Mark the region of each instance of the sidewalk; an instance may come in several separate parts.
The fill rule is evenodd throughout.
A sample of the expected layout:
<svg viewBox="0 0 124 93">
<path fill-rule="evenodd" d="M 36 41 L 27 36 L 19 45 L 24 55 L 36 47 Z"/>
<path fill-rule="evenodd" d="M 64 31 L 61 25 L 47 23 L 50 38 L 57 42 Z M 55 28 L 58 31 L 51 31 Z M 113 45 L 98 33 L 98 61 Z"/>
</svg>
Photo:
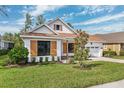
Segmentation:
<svg viewBox="0 0 124 93">
<path fill-rule="evenodd" d="M 124 60 L 118 59 L 109 58 L 105 57 L 100 57 L 98 58 L 89 58 L 92 59 L 94 61 L 107 61 L 119 63 L 124 63 Z"/>
<path fill-rule="evenodd" d="M 124 88 L 124 80 L 119 80 L 121 81 L 117 81 L 109 83 L 99 85 L 88 87 L 91 88 Z"/>
</svg>

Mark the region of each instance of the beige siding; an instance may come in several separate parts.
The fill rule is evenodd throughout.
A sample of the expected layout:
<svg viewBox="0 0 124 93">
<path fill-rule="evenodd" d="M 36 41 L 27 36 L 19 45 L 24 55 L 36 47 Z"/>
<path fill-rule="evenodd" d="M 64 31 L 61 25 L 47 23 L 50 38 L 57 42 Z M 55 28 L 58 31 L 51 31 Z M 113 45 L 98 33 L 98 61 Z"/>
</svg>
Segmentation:
<svg viewBox="0 0 124 93">
<path fill-rule="evenodd" d="M 112 43 L 113 44 L 108 43 L 110 44 L 104 44 L 103 50 L 106 51 L 108 51 L 110 48 L 112 51 L 116 51 L 116 52 L 119 56 L 120 50 L 120 44 Z"/>
</svg>

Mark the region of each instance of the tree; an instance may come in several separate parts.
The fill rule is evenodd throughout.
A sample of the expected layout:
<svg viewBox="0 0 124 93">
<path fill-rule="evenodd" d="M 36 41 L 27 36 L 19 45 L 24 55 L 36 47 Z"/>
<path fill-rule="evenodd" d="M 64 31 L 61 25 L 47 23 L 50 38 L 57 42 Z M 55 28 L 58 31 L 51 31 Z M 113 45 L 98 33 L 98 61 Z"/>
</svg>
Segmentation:
<svg viewBox="0 0 124 93">
<path fill-rule="evenodd" d="M 80 31 L 82 30 L 76 32 L 78 32 L 77 38 L 76 36 L 75 40 L 75 44 L 76 42 L 75 47 L 74 56 L 75 60 L 79 61 L 80 67 L 81 69 L 85 67 L 84 61 L 88 58 L 88 51 L 89 53 L 88 49 L 85 48 L 86 43 L 87 44 L 89 36 L 85 31 Z"/>
<path fill-rule="evenodd" d="M 8 32 L 4 33 L 3 37 L 2 35 L 3 40 L 10 41 L 12 41 L 14 43 L 14 47 L 19 47 L 23 46 L 23 40 L 21 38 L 19 33 L 11 34 L 13 33 L 6 33 Z"/>
<path fill-rule="evenodd" d="M 23 47 L 24 45 L 23 41 L 20 36 L 20 34 L 16 34 L 15 32 L 14 39 L 14 47 Z"/>
<path fill-rule="evenodd" d="M 71 23 L 66 23 L 72 28 L 74 28 Z"/>
<path fill-rule="evenodd" d="M 10 41 L 14 41 L 14 34 L 6 32 L 5 32 L 2 37 L 4 39 L 2 40 Z"/>
<path fill-rule="evenodd" d="M 44 19 L 43 15 L 40 15 L 36 17 L 36 25 L 40 25 L 44 23 L 45 21 L 45 17 Z"/>
<path fill-rule="evenodd" d="M 26 13 L 26 20 L 25 21 L 24 32 L 28 32 L 31 28 L 32 26 L 32 22 L 31 15 L 28 13 Z"/>
</svg>

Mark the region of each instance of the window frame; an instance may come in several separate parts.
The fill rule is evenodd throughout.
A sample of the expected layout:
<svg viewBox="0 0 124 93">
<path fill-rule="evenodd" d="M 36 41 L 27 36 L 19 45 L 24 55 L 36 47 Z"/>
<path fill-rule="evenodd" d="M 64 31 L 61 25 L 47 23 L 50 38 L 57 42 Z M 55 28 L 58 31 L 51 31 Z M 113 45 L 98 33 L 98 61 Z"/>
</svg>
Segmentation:
<svg viewBox="0 0 124 93">
<path fill-rule="evenodd" d="M 74 53 L 74 43 L 68 43 L 68 53 Z M 70 44 L 72 44 L 71 46 L 70 48 Z M 70 51 L 70 49 L 71 49 L 71 50 Z"/>
<path fill-rule="evenodd" d="M 37 55 L 40 56 L 49 56 L 50 54 L 50 41 L 37 41 Z"/>
<path fill-rule="evenodd" d="M 54 29 L 58 31 L 62 31 L 62 25 L 58 24 L 54 24 Z M 57 25 L 58 27 L 60 29 L 57 29 Z"/>
</svg>

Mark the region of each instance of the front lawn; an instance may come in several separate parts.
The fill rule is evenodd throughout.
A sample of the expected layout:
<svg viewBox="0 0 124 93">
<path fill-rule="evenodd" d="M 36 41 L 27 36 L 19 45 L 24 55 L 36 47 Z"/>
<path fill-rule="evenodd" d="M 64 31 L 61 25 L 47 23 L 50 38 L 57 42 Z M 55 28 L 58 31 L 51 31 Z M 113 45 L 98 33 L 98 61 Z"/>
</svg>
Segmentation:
<svg viewBox="0 0 124 93">
<path fill-rule="evenodd" d="M 1 66 L 5 64 L 6 64 L 6 62 L 8 58 L 8 56 L 6 55 L 2 55 L 4 56 L 0 56 L 0 66 Z"/>
<path fill-rule="evenodd" d="M 112 56 L 111 58 L 117 59 L 121 59 L 124 60 L 124 56 Z"/>
<path fill-rule="evenodd" d="M 115 63 L 107 62 L 92 62 L 87 64 L 93 69 L 89 70 L 80 70 L 79 68 L 75 68 L 73 67 L 78 65 L 76 64 L 56 64 L 40 65 L 30 66 L 14 68 L 1 68 L 0 71 L 0 87 L 8 88 L 32 88 L 41 88 L 45 87 L 46 88 L 51 87 L 56 88 L 54 87 L 60 88 L 64 87 L 65 88 L 72 88 L 76 87 L 77 88 L 86 87 L 94 85 L 101 84 L 107 82 L 124 79 L 124 64 Z"/>
</svg>

